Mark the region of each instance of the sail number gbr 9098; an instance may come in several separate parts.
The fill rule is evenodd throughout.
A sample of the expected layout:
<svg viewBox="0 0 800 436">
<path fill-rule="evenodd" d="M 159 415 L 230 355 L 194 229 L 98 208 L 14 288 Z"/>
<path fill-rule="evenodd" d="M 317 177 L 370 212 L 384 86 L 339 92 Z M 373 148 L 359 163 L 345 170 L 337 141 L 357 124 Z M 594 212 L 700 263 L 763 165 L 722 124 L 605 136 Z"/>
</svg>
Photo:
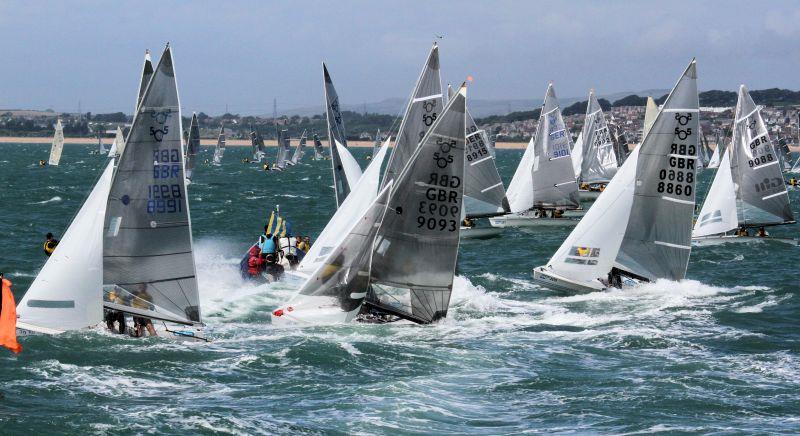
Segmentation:
<svg viewBox="0 0 800 436">
<path fill-rule="evenodd" d="M 426 185 L 424 196 L 419 202 L 417 213 L 417 227 L 431 230 L 452 232 L 458 230 L 459 226 L 461 201 L 459 189 L 462 182 L 460 177 L 450 174 L 449 168 L 454 163 L 454 157 L 451 151 L 456 147 L 457 141 L 444 138 L 437 138 L 436 143 L 439 151 L 433 153 L 433 159 L 438 170 L 430 173 Z"/>
<path fill-rule="evenodd" d="M 659 180 L 656 189 L 658 193 L 692 197 L 695 178 L 695 158 L 697 151 L 696 144 L 687 144 L 682 142 L 691 138 L 692 128 L 687 126 L 694 116 L 694 113 L 675 113 L 675 118 L 677 125 L 674 132 L 674 140 L 667 156 L 667 168 L 661 168 L 658 174 Z"/>
<path fill-rule="evenodd" d="M 181 190 L 180 179 L 182 177 L 180 149 L 161 149 L 153 151 L 154 164 L 153 169 L 154 184 L 148 186 L 147 214 L 162 213 L 177 213 L 182 212 Z"/>
</svg>

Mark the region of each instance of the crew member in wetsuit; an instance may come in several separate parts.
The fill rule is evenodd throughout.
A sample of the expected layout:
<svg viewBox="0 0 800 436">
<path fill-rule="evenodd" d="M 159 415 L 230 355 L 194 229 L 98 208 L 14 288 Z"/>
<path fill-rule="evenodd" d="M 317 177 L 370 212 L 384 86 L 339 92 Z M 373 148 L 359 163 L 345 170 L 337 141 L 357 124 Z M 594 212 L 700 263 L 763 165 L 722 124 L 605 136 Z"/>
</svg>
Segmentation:
<svg viewBox="0 0 800 436">
<path fill-rule="evenodd" d="M 759 227 L 757 234 L 758 237 L 763 237 L 761 238 L 767 237 L 770 235 L 766 232 L 765 227 L 761 226 L 762 227 Z"/>
<path fill-rule="evenodd" d="M 621 277 L 618 270 L 616 268 L 612 268 L 612 269 L 608 274 L 608 282 L 610 287 L 612 287 L 620 289 L 622 288 L 622 284 Z"/>
<path fill-rule="evenodd" d="M 153 310 L 152 297 L 147 291 L 147 284 L 141 284 L 140 289 L 134 296 L 131 306 L 135 308 L 147 310 Z M 150 319 L 142 316 L 133 316 L 134 326 L 134 332 L 136 337 L 143 337 L 145 329 L 146 329 L 150 336 L 158 336 Z"/>
<path fill-rule="evenodd" d="M 50 257 L 56 248 L 59 243 L 59 240 L 55 239 L 53 233 L 47 233 L 45 242 L 43 246 L 44 251 L 47 256 Z"/>
<path fill-rule="evenodd" d="M 116 310 L 108 309 L 104 309 L 104 318 L 107 328 L 112 332 L 116 332 L 123 335 L 126 331 L 126 322 L 124 313 Z M 123 299 L 118 295 L 116 289 L 109 291 L 104 297 L 105 300 L 111 303 L 121 304 L 125 304 Z M 115 322 L 119 323 L 117 329 L 113 328 Z"/>
</svg>

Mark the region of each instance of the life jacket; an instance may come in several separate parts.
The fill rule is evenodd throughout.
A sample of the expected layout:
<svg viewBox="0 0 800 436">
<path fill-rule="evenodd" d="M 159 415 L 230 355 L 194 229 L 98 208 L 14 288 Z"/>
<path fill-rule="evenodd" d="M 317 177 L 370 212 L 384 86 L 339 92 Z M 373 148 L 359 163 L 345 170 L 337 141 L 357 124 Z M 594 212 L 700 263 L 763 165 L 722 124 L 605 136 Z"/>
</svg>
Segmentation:
<svg viewBox="0 0 800 436">
<path fill-rule="evenodd" d="M 53 253 L 57 246 L 59 241 L 54 239 L 53 240 L 49 240 L 44 242 L 43 247 L 44 251 L 47 256 L 49 256 Z"/>
<path fill-rule="evenodd" d="M 249 252 L 249 256 L 247 264 L 248 266 L 248 273 L 252 276 L 257 276 L 260 272 L 263 263 L 260 257 L 261 251 L 257 246 L 252 246 Z"/>
</svg>

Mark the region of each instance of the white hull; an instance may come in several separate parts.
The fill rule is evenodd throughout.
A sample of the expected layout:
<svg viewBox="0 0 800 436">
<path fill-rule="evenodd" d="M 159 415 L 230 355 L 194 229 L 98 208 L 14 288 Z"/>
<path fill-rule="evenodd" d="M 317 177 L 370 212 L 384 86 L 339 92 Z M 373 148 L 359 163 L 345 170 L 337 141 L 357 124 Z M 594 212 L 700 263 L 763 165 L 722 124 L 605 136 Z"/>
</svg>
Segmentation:
<svg viewBox="0 0 800 436">
<path fill-rule="evenodd" d="M 527 227 L 552 226 L 571 227 L 577 225 L 579 219 L 572 217 L 553 218 L 547 217 L 537 217 L 532 214 L 522 213 L 524 214 L 508 214 L 500 217 L 490 218 L 490 224 L 494 227 L 502 228 L 511 227 Z"/>
<path fill-rule="evenodd" d="M 723 235 L 719 236 L 715 235 L 713 236 L 709 236 L 692 238 L 692 245 L 700 247 L 707 246 L 714 246 L 731 243 L 753 243 L 778 242 L 796 246 L 800 245 L 800 241 L 792 238 L 781 238 L 769 236 L 765 237 L 749 236 Z"/>
<path fill-rule="evenodd" d="M 493 237 L 502 233 L 502 228 L 496 227 L 463 227 L 463 225 L 460 229 L 460 239 L 476 239 L 489 238 Z"/>
<path fill-rule="evenodd" d="M 154 321 L 153 326 L 158 336 L 157 337 L 180 341 L 207 342 L 211 340 L 205 336 L 202 327 L 196 327 L 159 321 Z M 33 325 L 22 322 L 17 322 L 17 336 L 24 336 L 49 335 L 58 335 L 66 332 L 58 330 Z M 104 321 L 94 326 L 83 329 L 85 331 L 90 331 L 103 332 L 107 334 L 115 334 L 108 329 Z M 126 315 L 127 326 L 128 332 L 133 331 L 133 324 L 131 315 Z M 129 334 L 119 335 L 122 337 L 130 337 Z M 144 337 L 150 337 L 146 333 Z"/>
<path fill-rule="evenodd" d="M 607 287 L 598 282 L 588 283 L 579 283 L 561 276 L 543 266 L 535 267 L 532 273 L 533 281 L 540 285 L 554 290 L 571 293 L 584 293 L 607 290 Z"/>
</svg>

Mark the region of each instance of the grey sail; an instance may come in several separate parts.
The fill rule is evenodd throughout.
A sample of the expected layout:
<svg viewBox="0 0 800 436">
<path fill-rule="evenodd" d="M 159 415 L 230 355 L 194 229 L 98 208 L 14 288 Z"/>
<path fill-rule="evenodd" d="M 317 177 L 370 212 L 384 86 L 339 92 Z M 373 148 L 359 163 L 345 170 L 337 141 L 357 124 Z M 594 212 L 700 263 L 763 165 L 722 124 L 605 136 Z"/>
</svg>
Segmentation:
<svg viewBox="0 0 800 436">
<path fill-rule="evenodd" d="M 326 66 L 323 62 L 324 84 L 326 103 L 326 117 L 328 130 L 329 146 L 332 166 L 334 187 L 337 206 L 340 206 L 351 190 L 342 162 L 341 158 L 335 144 L 337 142 L 345 147 L 347 146 L 346 137 L 338 95 L 334 87 Z"/>
<path fill-rule="evenodd" d="M 419 323 L 429 323 L 446 316 L 451 293 L 458 251 L 464 184 L 465 115 L 466 87 L 462 86 L 458 93 L 448 104 L 426 135 L 397 178 L 388 201 L 387 211 L 375 240 L 370 270 L 371 290 L 369 304 Z"/>
<path fill-rule="evenodd" d="M 313 135 L 314 147 L 314 160 L 322 160 L 324 157 L 324 150 L 321 142 L 318 135 L 316 133 Z"/>
<path fill-rule="evenodd" d="M 580 182 L 588 184 L 609 182 L 616 172 L 618 167 L 618 162 L 613 139 L 603 111 L 595 95 L 594 90 L 590 90 L 582 135 L 584 147 L 581 168 Z"/>
<path fill-rule="evenodd" d="M 380 129 L 378 129 L 375 136 L 371 156 L 375 156 L 381 148 L 382 142 L 381 134 Z"/>
<path fill-rule="evenodd" d="M 404 114 L 384 176 L 381 187 L 385 186 L 388 181 L 395 179 L 399 175 L 429 129 L 440 115 L 443 105 L 440 71 L 438 46 L 434 44 L 417 81 Z"/>
<path fill-rule="evenodd" d="M 196 113 L 193 113 L 190 124 L 188 139 L 186 145 L 185 172 L 187 180 L 192 180 L 193 172 L 195 166 L 197 157 L 200 147 L 200 138 L 198 121 Z"/>
<path fill-rule="evenodd" d="M 189 324 L 201 323 L 200 309 L 192 242 L 192 238 L 184 172 L 184 160 L 181 143 L 181 115 L 171 51 L 167 46 L 147 87 L 133 121 L 126 145 L 113 178 L 107 205 L 104 227 L 103 259 L 104 307 L 152 318 Z"/>
<path fill-rule="evenodd" d="M 648 280 L 662 279 L 679 280 L 684 278 L 691 250 L 690 246 L 695 200 L 696 163 L 698 146 L 699 104 L 696 79 L 696 63 L 694 59 L 686 69 L 667 99 L 641 144 L 637 162 L 633 202 L 626 230 L 616 262 L 618 268 Z"/>
<path fill-rule="evenodd" d="M 226 139 L 224 131 L 224 123 L 220 127 L 218 138 L 218 141 L 215 148 L 213 158 L 213 164 L 217 166 L 221 165 L 224 154 L 226 147 Z"/>
<path fill-rule="evenodd" d="M 576 209 L 580 207 L 578 187 L 574 174 L 571 156 L 572 142 L 563 120 L 553 86 L 549 83 L 534 140 L 534 161 L 532 170 L 533 186 L 533 208 L 558 209 Z"/>
<path fill-rule="evenodd" d="M 146 87 L 150 80 L 154 72 L 149 50 L 146 50 L 145 55 L 143 66 L 140 79 L 140 83 L 138 91 L 137 106 L 141 103 Z"/>
<path fill-rule="evenodd" d="M 255 162 L 259 162 L 263 159 L 265 154 L 264 149 L 265 149 L 264 142 L 263 138 L 258 129 L 251 126 L 251 130 L 250 134 L 251 144 L 252 154 L 253 152 L 252 160 Z"/>
<path fill-rule="evenodd" d="M 306 145 L 307 140 L 306 137 L 306 131 L 303 131 L 297 146 L 291 159 L 292 164 L 296 164 L 302 159 Z"/>
<path fill-rule="evenodd" d="M 465 117 L 466 133 L 464 206 L 465 216 L 469 218 L 490 217 L 510 213 L 510 208 L 506 195 L 505 189 L 496 166 L 495 155 L 485 130 L 480 130 L 467 109 Z M 448 84 L 448 97 L 452 98 L 456 92 Z"/>
<path fill-rule="evenodd" d="M 286 167 L 287 157 L 290 150 L 290 140 L 289 135 L 287 130 L 280 130 L 278 133 L 277 146 L 276 166 L 280 169 L 284 169 Z"/>
<path fill-rule="evenodd" d="M 742 85 L 739 90 L 738 100 L 735 113 L 732 145 L 731 168 L 736 190 L 738 220 L 741 225 L 753 226 L 782 224 L 794 221 L 778 155 L 768 134 L 766 126 L 761 116 L 760 108 L 755 105 L 746 87 Z"/>
</svg>

